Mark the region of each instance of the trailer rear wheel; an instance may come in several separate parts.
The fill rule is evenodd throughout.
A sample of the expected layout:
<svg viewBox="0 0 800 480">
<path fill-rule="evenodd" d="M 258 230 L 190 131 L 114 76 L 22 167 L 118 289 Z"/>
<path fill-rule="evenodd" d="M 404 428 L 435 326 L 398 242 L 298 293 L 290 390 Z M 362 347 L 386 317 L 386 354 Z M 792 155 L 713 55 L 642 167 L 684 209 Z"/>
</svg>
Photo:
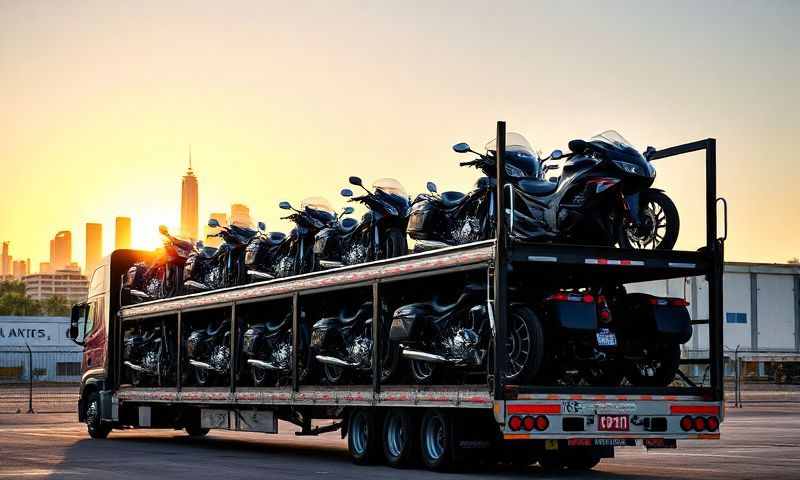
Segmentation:
<svg viewBox="0 0 800 480">
<path fill-rule="evenodd" d="M 88 433 L 93 439 L 105 439 L 109 434 L 112 428 L 111 425 L 102 421 L 100 399 L 99 393 L 93 391 L 89 396 L 86 403 L 86 413 L 85 415 Z"/>
<path fill-rule="evenodd" d="M 347 435 L 348 433 L 348 449 L 355 464 L 364 465 L 375 463 L 380 459 L 381 444 L 381 425 L 377 414 L 367 409 L 356 409 L 350 414 Z"/>
<path fill-rule="evenodd" d="M 405 466 L 409 464 L 413 461 L 418 446 L 417 441 L 417 418 L 409 411 L 405 409 L 393 408 L 388 411 L 385 417 L 383 428 L 383 445 L 384 455 L 389 465 L 397 468 Z"/>
<path fill-rule="evenodd" d="M 426 412 L 423 418 L 420 431 L 421 449 L 421 457 L 425 466 L 430 469 L 440 471 L 446 470 L 450 467 L 454 453 L 452 421 L 450 415 L 441 410 L 435 409 L 431 409 Z"/>
</svg>

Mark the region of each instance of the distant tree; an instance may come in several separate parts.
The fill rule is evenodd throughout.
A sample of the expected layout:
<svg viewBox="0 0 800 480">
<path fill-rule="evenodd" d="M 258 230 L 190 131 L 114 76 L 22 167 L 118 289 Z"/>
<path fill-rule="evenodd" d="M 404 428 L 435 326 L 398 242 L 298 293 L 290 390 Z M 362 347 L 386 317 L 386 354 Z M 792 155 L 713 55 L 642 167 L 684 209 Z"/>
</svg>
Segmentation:
<svg viewBox="0 0 800 480">
<path fill-rule="evenodd" d="M 38 302 L 22 294 L 12 293 L 7 292 L 0 296 L 0 315 L 25 316 L 36 316 L 42 314 L 42 307 Z"/>
<path fill-rule="evenodd" d="M 55 296 L 45 299 L 40 302 L 43 313 L 49 316 L 69 316 L 71 308 L 69 302 L 66 298 L 59 296 Z"/>
<path fill-rule="evenodd" d="M 4 281 L 0 282 L 0 296 L 9 293 L 25 296 L 25 287 L 23 282 L 14 280 L 9 281 Z"/>
<path fill-rule="evenodd" d="M 800 264 L 800 258 L 796 257 L 789 259 L 787 263 L 792 264 Z"/>
</svg>

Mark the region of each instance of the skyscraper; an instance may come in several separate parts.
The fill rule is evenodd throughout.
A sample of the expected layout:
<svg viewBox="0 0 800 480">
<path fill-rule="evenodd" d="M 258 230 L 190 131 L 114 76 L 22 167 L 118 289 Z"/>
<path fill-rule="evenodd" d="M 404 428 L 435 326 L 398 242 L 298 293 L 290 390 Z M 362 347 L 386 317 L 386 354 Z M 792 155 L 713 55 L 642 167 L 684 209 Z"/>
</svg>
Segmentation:
<svg viewBox="0 0 800 480">
<path fill-rule="evenodd" d="M 98 223 L 86 223 L 86 245 L 85 250 L 86 254 L 85 263 L 85 271 L 87 276 L 90 278 L 96 267 L 100 264 L 102 256 L 102 225 Z"/>
<path fill-rule="evenodd" d="M 0 258 L 0 278 L 2 278 L 13 273 L 11 270 L 11 265 L 12 261 L 9 255 L 9 242 L 5 241 L 2 244 L 2 255 Z"/>
<path fill-rule="evenodd" d="M 189 166 L 185 174 L 182 178 L 181 197 L 181 236 L 192 239 L 198 239 L 198 186 L 197 179 L 194 174 L 192 169 L 191 148 L 189 154 Z"/>
<path fill-rule="evenodd" d="M 205 229 L 206 237 L 204 243 L 209 246 L 218 247 L 221 243 L 221 239 L 218 237 L 207 237 L 208 234 L 213 234 L 218 232 L 220 228 L 213 228 L 206 225 Z M 227 214 L 223 212 L 210 213 L 210 218 L 215 219 L 219 222 L 221 226 L 227 226 Z"/>
<path fill-rule="evenodd" d="M 131 217 L 116 217 L 115 224 L 115 249 L 127 249 L 131 248 Z"/>
<path fill-rule="evenodd" d="M 53 239 L 53 256 L 51 259 L 51 267 L 55 270 L 62 269 L 71 264 L 72 262 L 71 256 L 72 250 L 71 235 L 71 231 L 59 231 Z"/>
<path fill-rule="evenodd" d="M 231 207 L 230 223 L 234 225 L 251 228 L 253 227 L 253 223 L 250 214 L 250 210 L 246 205 L 240 204 L 232 204 Z"/>
</svg>

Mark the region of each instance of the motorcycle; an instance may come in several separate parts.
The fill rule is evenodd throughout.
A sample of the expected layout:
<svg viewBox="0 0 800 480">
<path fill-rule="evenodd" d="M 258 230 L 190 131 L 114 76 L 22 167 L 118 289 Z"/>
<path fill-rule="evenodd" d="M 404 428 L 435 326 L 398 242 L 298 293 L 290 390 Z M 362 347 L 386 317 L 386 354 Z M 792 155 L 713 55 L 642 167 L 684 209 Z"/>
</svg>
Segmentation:
<svg viewBox="0 0 800 480">
<path fill-rule="evenodd" d="M 302 200 L 300 209 L 294 209 L 289 202 L 285 201 L 280 202 L 279 207 L 286 210 L 291 210 L 295 212 L 282 218 L 293 221 L 296 225 L 289 235 L 276 246 L 269 271 L 265 273 L 274 277 L 286 277 L 311 272 L 317 269 L 313 255 L 314 239 L 316 234 L 327 226 L 336 218 L 336 214 L 328 201 L 320 197 L 310 197 Z"/>
<path fill-rule="evenodd" d="M 171 366 L 173 358 L 169 342 L 165 340 L 165 329 L 163 322 L 150 330 L 144 331 L 141 327 L 129 333 L 123 341 L 123 365 L 128 367 L 132 386 L 155 386 L 160 385 L 164 378 L 175 372 Z"/>
<path fill-rule="evenodd" d="M 242 350 L 255 387 L 286 385 L 290 379 L 292 351 L 292 314 L 288 313 L 283 317 L 252 325 L 243 333 Z M 304 322 L 304 315 L 301 315 L 300 321 L 299 352 L 308 352 L 309 337 L 307 328 Z M 309 377 L 311 362 L 301 356 L 298 359 L 298 378 L 301 383 Z"/>
<path fill-rule="evenodd" d="M 205 327 L 192 329 L 186 344 L 186 351 L 189 364 L 194 376 L 196 386 L 209 386 L 217 381 L 224 383 L 229 379 L 231 364 L 230 324 L 228 320 L 220 320 L 216 322 L 211 322 Z"/>
<path fill-rule="evenodd" d="M 409 359 L 412 377 L 417 384 L 428 384 L 451 380 L 442 377 L 453 369 L 474 373 L 486 372 L 486 361 L 492 357 L 492 338 L 494 334 L 494 325 L 488 306 L 486 287 L 478 283 L 468 283 L 453 300 L 434 295 L 430 301 L 405 305 L 395 310 L 390 331 L 390 341 L 399 343 L 402 357 Z M 541 323 L 533 310 L 521 303 L 512 301 L 509 309 L 506 344 L 507 348 L 507 359 L 503 372 L 509 384 L 529 384 L 538 373 L 543 357 L 543 336 Z"/>
<path fill-rule="evenodd" d="M 335 316 L 324 318 L 314 324 L 311 339 L 311 348 L 315 359 L 322 367 L 323 379 L 330 385 L 344 384 L 355 377 L 370 378 L 373 372 L 373 337 L 372 332 L 373 302 L 367 301 L 354 310 L 345 307 Z M 389 383 L 399 371 L 399 350 L 397 344 L 388 342 L 388 335 L 385 335 L 381 346 L 382 358 L 380 383 Z M 386 320 L 386 328 L 391 323 L 387 312 L 380 316 Z"/>
<path fill-rule="evenodd" d="M 671 249 L 677 240 L 680 220 L 675 205 L 663 191 L 650 188 L 655 178 L 655 169 L 647 159 L 655 150 L 648 149 L 646 158 L 615 131 L 607 131 L 586 141 L 574 140 L 568 143 L 572 153 L 565 155 L 557 149 L 546 160 L 567 159 L 556 182 L 543 179 L 542 163 L 527 140 L 519 134 L 509 133 L 506 137 L 506 171 L 509 193 L 507 211 L 510 235 L 521 240 L 534 241 L 553 241 L 638 248 Z M 478 154 L 465 143 L 456 144 L 453 148 L 457 153 L 475 153 L 479 158 L 460 165 L 480 168 L 486 176 L 479 179 L 476 190 L 467 195 L 457 192 L 448 192 L 438 195 L 432 181 L 428 185 L 429 193 L 420 195 L 412 206 L 408 229 L 410 236 L 418 241 L 419 249 L 429 249 L 493 238 L 495 222 L 494 190 L 496 183 L 496 140 L 486 145 L 487 154 Z"/>
<path fill-rule="evenodd" d="M 259 223 L 259 232 L 248 243 L 245 250 L 244 267 L 251 282 L 269 280 L 276 278 L 270 273 L 274 257 L 276 256 L 281 245 L 285 240 L 287 236 L 281 232 L 273 232 L 265 233 L 266 227 L 263 223 Z"/>
<path fill-rule="evenodd" d="M 342 189 L 341 194 L 345 197 L 351 197 L 350 202 L 360 202 L 369 209 L 360 222 L 350 221 L 337 222 L 320 231 L 316 236 L 314 248 L 315 262 L 322 268 L 334 268 L 346 265 L 351 265 L 379 259 L 394 258 L 409 253 L 405 234 L 409 204 L 409 199 L 402 185 L 396 179 L 386 178 L 376 180 L 373 184 L 374 193 L 367 189 L 359 177 L 349 177 L 351 185 L 360 186 L 367 194 L 355 197 L 350 189 Z"/>
<path fill-rule="evenodd" d="M 219 248 L 203 247 L 201 243 L 186 261 L 184 269 L 184 288 L 188 291 L 205 291 L 237 285 L 246 283 L 247 276 L 244 263 L 245 249 L 250 239 L 256 235 L 256 231 L 252 229 L 235 225 L 223 226 L 215 219 L 210 219 L 208 223 L 209 227 L 220 229 L 218 233 L 208 235 L 208 237 L 221 237 L 223 241 Z M 260 228 L 264 223 L 259 223 Z"/>
<path fill-rule="evenodd" d="M 139 302 L 171 297 L 182 294 L 182 276 L 185 264 L 193 250 L 193 246 L 190 242 L 176 238 L 170 234 L 166 226 L 159 226 L 159 231 L 164 238 L 164 245 L 157 259 L 151 265 L 144 262 L 138 262 L 131 266 L 127 272 L 123 284 L 123 289 L 130 294 L 131 300 Z"/>
</svg>

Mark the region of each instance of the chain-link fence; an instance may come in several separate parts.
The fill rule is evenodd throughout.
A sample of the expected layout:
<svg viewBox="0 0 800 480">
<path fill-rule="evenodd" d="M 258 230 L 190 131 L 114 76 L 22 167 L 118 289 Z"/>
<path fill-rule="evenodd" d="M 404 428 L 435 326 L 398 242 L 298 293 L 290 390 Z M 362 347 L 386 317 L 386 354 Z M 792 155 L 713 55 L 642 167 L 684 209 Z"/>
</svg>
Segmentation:
<svg viewBox="0 0 800 480">
<path fill-rule="evenodd" d="M 82 352 L 78 350 L 32 350 L 25 347 L 5 347 L 0 350 L 0 413 L 51 412 L 71 412 L 76 410 L 81 369 Z"/>
</svg>

